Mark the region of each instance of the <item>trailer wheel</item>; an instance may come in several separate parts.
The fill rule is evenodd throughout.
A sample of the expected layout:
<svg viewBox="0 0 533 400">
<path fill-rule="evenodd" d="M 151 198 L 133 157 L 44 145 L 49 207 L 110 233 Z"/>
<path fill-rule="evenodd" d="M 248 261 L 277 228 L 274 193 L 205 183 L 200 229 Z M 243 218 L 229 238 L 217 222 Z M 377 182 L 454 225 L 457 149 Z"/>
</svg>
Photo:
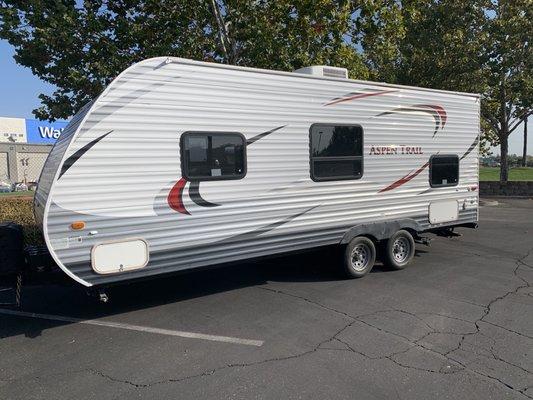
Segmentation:
<svg viewBox="0 0 533 400">
<path fill-rule="evenodd" d="M 352 278 L 359 278 L 364 276 L 373 268 L 376 257 L 376 250 L 373 242 L 368 237 L 359 236 L 352 239 L 346 247 L 344 254 L 344 272 L 347 277 Z"/>
<path fill-rule="evenodd" d="M 394 269 L 399 270 L 406 268 L 413 258 L 415 253 L 415 243 L 411 234 L 405 230 L 399 230 L 387 240 L 384 250 L 384 258 L 385 264 Z"/>
</svg>

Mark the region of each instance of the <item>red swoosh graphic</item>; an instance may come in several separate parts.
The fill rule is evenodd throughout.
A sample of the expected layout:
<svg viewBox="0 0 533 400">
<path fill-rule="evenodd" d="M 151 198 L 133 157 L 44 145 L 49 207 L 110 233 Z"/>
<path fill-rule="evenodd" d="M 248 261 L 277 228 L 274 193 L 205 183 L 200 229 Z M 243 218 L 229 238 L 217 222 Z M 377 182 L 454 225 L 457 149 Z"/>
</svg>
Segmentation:
<svg viewBox="0 0 533 400">
<path fill-rule="evenodd" d="M 184 188 L 187 182 L 186 178 L 182 178 L 177 181 L 175 185 L 171 189 L 167 198 L 167 202 L 172 209 L 183 214 L 191 215 L 186 209 L 183 203 L 182 196 Z"/>
<path fill-rule="evenodd" d="M 329 102 L 323 106 L 327 106 L 337 104 L 343 102 L 349 101 L 362 98 L 367 97 L 375 96 L 384 94 L 399 91 L 397 90 L 385 90 L 387 91 L 383 91 L 375 92 L 358 94 L 344 98 L 339 99 Z"/>
<path fill-rule="evenodd" d="M 420 106 L 427 107 L 434 109 L 439 115 L 441 120 L 441 129 L 443 129 L 446 123 L 447 119 L 447 114 L 444 108 L 440 106 L 436 105 L 422 105 Z"/>
<path fill-rule="evenodd" d="M 414 172 L 406 175 L 400 179 L 396 181 L 387 187 L 383 189 L 381 189 L 378 193 L 384 192 L 395 189 L 396 188 L 408 182 L 414 178 L 418 175 L 426 168 L 429 166 L 429 160 L 427 163 Z"/>
<path fill-rule="evenodd" d="M 447 119 L 447 114 L 444 108 L 440 106 L 436 105 L 422 104 L 415 104 L 410 106 L 401 106 L 388 111 L 377 114 L 376 117 L 398 113 L 410 112 L 414 112 L 419 111 L 427 113 L 433 117 L 435 121 L 435 128 L 433 133 L 433 137 L 435 136 L 440 127 L 441 130 L 444 129 Z"/>
</svg>

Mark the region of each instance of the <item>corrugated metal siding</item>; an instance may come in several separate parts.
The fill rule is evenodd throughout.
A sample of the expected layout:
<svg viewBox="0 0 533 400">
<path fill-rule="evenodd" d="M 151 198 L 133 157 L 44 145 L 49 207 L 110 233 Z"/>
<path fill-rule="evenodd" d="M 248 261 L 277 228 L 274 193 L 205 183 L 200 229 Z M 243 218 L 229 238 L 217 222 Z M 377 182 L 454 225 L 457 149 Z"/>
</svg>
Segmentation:
<svg viewBox="0 0 533 400">
<path fill-rule="evenodd" d="M 88 283 L 100 283 L 159 273 L 336 242 L 347 228 L 362 222 L 426 215 L 431 200 L 474 198 L 473 212 L 461 215 L 461 222 L 477 221 L 477 193 L 469 190 L 478 183 L 478 147 L 461 161 L 459 186 L 428 190 L 428 168 L 404 185 L 386 192 L 379 191 L 425 164 L 432 154 L 464 154 L 479 133 L 478 99 L 474 97 L 406 88 L 393 93 L 324 106 L 333 99 L 363 89 L 384 87 L 348 81 L 315 79 L 295 74 L 271 74 L 185 62 L 162 63 L 157 59 L 138 64 L 123 73 L 97 101 L 67 151 L 67 157 L 96 139 L 108 134 L 89 150 L 54 185 L 48 219 L 48 234 L 52 244 L 61 243 L 54 251 L 62 262 Z M 179 145 L 180 134 L 189 130 L 239 132 L 249 138 L 278 127 L 282 128 L 247 146 L 247 176 L 241 180 L 201 182 L 199 191 L 205 199 L 221 205 L 207 209 L 194 204 L 188 196 L 189 183 L 185 188 L 184 205 L 192 215 L 179 214 L 166 204 L 167 193 L 181 177 Z M 313 182 L 309 175 L 309 126 L 319 123 L 358 123 L 364 127 L 364 176 L 359 180 Z M 125 237 L 142 237 L 150 243 L 151 261 L 144 270 L 110 277 L 96 276 L 89 267 L 90 248 L 98 242 Z M 446 109 L 446 125 L 433 136 L 436 121 L 424 114 L 376 116 L 393 108 L 415 104 L 440 104 Z M 421 146 L 424 154 L 369 156 L 370 147 L 393 145 Z M 67 229 L 70 222 L 79 218 L 87 223 L 87 230 L 77 235 Z M 285 219 L 285 223 L 249 239 L 245 234 Z M 228 245 L 224 240 L 242 234 L 238 242 Z M 87 236 L 89 230 L 98 230 L 97 236 Z"/>
<path fill-rule="evenodd" d="M 49 154 L 42 169 L 34 199 L 34 212 L 38 223 L 42 226 L 44 213 L 45 208 L 55 175 L 60 165 L 62 158 L 66 151 L 79 125 L 90 108 L 93 102 L 89 102 L 77 112 L 65 128 Z"/>
</svg>

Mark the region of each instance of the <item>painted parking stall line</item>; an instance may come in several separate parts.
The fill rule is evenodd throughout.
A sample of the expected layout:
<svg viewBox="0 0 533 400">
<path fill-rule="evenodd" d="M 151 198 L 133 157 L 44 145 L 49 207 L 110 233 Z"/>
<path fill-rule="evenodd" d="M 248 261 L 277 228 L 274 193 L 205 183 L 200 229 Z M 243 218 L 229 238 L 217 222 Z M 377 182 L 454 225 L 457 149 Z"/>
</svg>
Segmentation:
<svg viewBox="0 0 533 400">
<path fill-rule="evenodd" d="M 234 337 L 214 335 L 192 332 L 180 331 L 134 325 L 116 322 L 90 319 L 88 320 L 66 316 L 43 314 L 4 309 L 0 309 L 0 314 L 39 319 L 75 323 L 87 325 L 99 326 L 149 333 L 171 336 L 194 339 L 206 340 L 211 341 L 229 343 L 259 347 L 263 345 L 264 341 L 260 340 L 248 339 Z"/>
</svg>

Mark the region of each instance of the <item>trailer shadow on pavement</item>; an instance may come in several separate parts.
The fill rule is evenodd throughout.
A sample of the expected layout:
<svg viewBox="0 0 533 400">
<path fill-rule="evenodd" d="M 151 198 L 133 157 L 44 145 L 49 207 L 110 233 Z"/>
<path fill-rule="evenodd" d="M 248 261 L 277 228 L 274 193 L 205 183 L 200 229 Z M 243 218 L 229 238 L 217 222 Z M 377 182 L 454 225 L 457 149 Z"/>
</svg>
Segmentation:
<svg viewBox="0 0 533 400">
<path fill-rule="evenodd" d="M 461 229 L 462 237 L 434 239 L 430 248 L 418 246 L 418 255 L 408 269 L 392 272 L 379 265 L 362 280 L 343 280 L 334 269 L 335 258 L 328 249 L 139 282 L 109 289 L 110 302 L 105 305 L 87 297 L 82 287 L 70 285 L 30 285 L 24 295 L 23 311 L 69 318 L 65 321 L 0 313 L 0 398 L 10 399 L 87 399 L 174 398 L 245 399 L 251 398 L 374 399 L 393 398 L 514 399 L 533 399 L 533 239 L 533 200 L 501 200 L 498 206 L 481 208 L 479 230 Z"/>
<path fill-rule="evenodd" d="M 82 320 L 93 320 L 185 301 L 244 288 L 264 285 L 273 282 L 311 283 L 316 282 L 341 282 L 347 280 L 338 269 L 341 262 L 338 247 L 325 247 L 316 250 L 246 262 L 175 274 L 106 288 L 105 292 L 109 297 L 109 302 L 103 304 L 85 288 L 60 275 L 50 282 L 42 284 L 30 283 L 24 290 L 20 312 L 48 315 L 66 316 Z M 0 329 L 0 338 L 23 334 L 29 338 L 35 338 L 41 335 L 43 330 L 69 324 L 69 321 L 53 321 L 38 318 L 34 324 L 11 325 L 5 329 Z M 385 266 L 378 260 L 370 274 L 396 272 Z M 422 257 L 428 251 L 417 249 L 414 257 Z"/>
</svg>

